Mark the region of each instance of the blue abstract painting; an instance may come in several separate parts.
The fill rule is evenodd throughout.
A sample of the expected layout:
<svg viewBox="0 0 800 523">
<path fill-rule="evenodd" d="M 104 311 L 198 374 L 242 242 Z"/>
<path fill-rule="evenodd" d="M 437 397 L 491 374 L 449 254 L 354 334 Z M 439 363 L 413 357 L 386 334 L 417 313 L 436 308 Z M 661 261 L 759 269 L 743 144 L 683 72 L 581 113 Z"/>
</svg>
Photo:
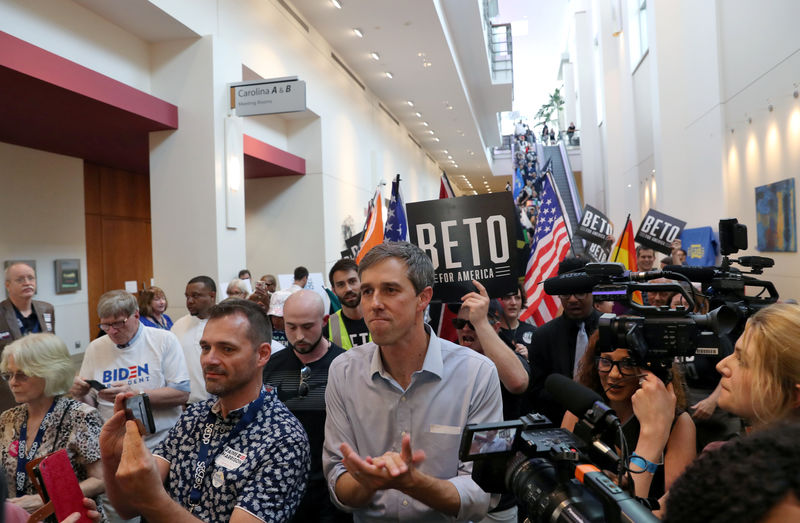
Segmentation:
<svg viewBox="0 0 800 523">
<path fill-rule="evenodd" d="M 764 252 L 797 252 L 795 200 L 795 178 L 788 179 L 755 188 L 756 204 L 757 236 L 757 250 Z"/>
</svg>

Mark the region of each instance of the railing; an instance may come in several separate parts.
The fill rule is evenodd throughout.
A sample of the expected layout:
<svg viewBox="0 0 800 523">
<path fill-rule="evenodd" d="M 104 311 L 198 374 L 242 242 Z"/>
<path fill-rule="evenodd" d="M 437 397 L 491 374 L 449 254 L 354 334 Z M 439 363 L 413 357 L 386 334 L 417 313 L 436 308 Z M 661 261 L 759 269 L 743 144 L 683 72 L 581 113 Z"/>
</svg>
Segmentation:
<svg viewBox="0 0 800 523">
<path fill-rule="evenodd" d="M 489 29 L 488 41 L 489 43 L 489 53 L 491 58 L 492 74 L 494 80 L 503 83 L 508 82 L 513 84 L 513 51 L 511 27 L 510 23 L 504 24 L 490 24 Z"/>
</svg>

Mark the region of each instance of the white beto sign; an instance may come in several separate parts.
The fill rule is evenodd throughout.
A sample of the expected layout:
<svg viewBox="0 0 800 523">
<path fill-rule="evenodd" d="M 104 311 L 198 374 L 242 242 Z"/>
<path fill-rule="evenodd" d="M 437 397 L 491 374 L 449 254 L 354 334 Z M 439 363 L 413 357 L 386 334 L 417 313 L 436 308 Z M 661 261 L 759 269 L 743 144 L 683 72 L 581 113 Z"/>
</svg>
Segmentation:
<svg viewBox="0 0 800 523">
<path fill-rule="evenodd" d="M 230 93 L 232 106 L 235 110 L 237 116 L 245 116 L 306 111 L 306 84 L 295 77 L 282 78 L 243 82 L 230 84 Z"/>
</svg>

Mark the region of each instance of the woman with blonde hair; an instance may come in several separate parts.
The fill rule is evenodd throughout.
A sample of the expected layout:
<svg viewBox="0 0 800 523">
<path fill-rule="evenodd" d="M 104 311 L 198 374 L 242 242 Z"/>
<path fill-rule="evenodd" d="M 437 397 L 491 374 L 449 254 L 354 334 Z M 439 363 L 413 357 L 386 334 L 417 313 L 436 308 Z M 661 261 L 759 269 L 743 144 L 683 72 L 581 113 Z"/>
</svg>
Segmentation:
<svg viewBox="0 0 800 523">
<path fill-rule="evenodd" d="M 800 304 L 775 304 L 760 310 L 749 319 L 743 333 L 736 343 L 733 354 L 718 362 L 717 369 L 722 376 L 720 382 L 721 390 L 718 402 L 720 407 L 743 418 L 753 426 L 763 426 L 776 421 L 797 416 L 800 412 Z"/>
<path fill-rule="evenodd" d="M 8 482 L 12 502 L 32 513 L 43 504 L 25 471 L 25 465 L 30 461 L 61 449 L 66 449 L 85 496 L 94 497 L 104 492 L 103 474 L 100 459 L 99 438 L 102 422 L 97 410 L 66 395 L 72 384 L 75 370 L 66 345 L 54 334 L 30 334 L 17 340 L 5 347 L 0 362 L 0 372 L 19 405 L 0 414 L 0 461 Z"/>
<path fill-rule="evenodd" d="M 169 316 L 165 313 L 168 305 L 165 293 L 161 288 L 153 286 L 140 292 L 138 299 L 138 303 L 141 323 L 146 326 L 167 330 L 171 329 L 173 322 Z"/>
</svg>

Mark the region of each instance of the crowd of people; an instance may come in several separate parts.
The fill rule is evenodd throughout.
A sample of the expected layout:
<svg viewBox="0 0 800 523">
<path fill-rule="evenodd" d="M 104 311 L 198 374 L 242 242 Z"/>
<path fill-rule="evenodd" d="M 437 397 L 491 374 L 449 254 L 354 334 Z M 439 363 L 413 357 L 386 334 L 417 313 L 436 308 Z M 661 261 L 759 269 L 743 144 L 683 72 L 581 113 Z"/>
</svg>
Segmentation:
<svg viewBox="0 0 800 523">
<path fill-rule="evenodd" d="M 483 491 L 471 477 L 473 464 L 458 460 L 461 432 L 466 424 L 508 421 L 535 410 L 570 431 L 585 413 L 569 411 L 550 396 L 544 384 L 548 376 L 561 373 L 595 391 L 621 421 L 635 495 L 649 499 L 657 514 L 675 522 L 695 506 L 718 507 L 725 504 L 691 488 L 709 482 L 698 470 L 724 474 L 725 457 L 746 454 L 751 441 L 776 441 L 797 455 L 795 419 L 800 408 L 800 305 L 774 304 L 753 314 L 737 339 L 721 339 L 719 353 L 673 362 L 667 379 L 642 363 L 635 353 L 598 337 L 599 314 L 610 304 L 594 301 L 591 286 L 560 297 L 562 314 L 538 327 L 518 320 L 525 306 L 522 288 L 492 300 L 481 283 L 449 307 L 456 336 L 446 340 L 428 314 L 434 283 L 432 262 L 416 245 L 402 242 L 374 246 L 359 263 L 347 258 L 335 262 L 328 274 L 331 308 L 308 285 L 309 269 L 297 267 L 290 288 L 278 290 L 275 275 L 265 275 L 256 283 L 245 269 L 227 287 L 227 298 L 218 302 L 215 280 L 202 274 L 188 279 L 185 290 L 186 315 L 172 322 L 163 289 L 152 287 L 134 295 L 120 289 L 103 293 L 97 306 L 100 334 L 87 348 L 77 372 L 66 345 L 57 336 L 53 307 L 34 299 L 36 272 L 24 263 L 14 263 L 4 271 L 8 298 L 0 304 L 0 371 L 7 386 L 0 394 L 0 460 L 8 496 L 4 521 L 24 521 L 34 512 L 47 509 L 25 467 L 28 463 L 65 448 L 76 474 L 90 520 L 99 521 L 368 521 L 384 519 L 418 521 L 522 521 L 526 513 L 511 493 L 495 496 Z M 771 512 L 797 514 L 797 479 L 783 478 L 793 467 L 772 467 L 771 474 L 788 485 L 763 494 L 761 507 L 749 504 L 739 512 L 718 508 L 724 519 L 704 508 L 705 521 L 756 521 Z M 132 420 L 126 403 L 146 393 L 153 418 L 152 430 Z M 644 303 L 659 306 L 687 306 L 680 293 L 644 292 Z M 651 249 L 636 249 L 640 272 L 652 270 L 657 258 Z M 559 265 L 559 274 L 581 270 L 586 260 L 567 258 Z M 681 264 L 682 251 L 676 242 L 669 262 Z M 708 302 L 696 299 L 697 312 L 707 310 Z M 753 460 L 744 461 L 756 471 L 764 467 Z"/>
</svg>

